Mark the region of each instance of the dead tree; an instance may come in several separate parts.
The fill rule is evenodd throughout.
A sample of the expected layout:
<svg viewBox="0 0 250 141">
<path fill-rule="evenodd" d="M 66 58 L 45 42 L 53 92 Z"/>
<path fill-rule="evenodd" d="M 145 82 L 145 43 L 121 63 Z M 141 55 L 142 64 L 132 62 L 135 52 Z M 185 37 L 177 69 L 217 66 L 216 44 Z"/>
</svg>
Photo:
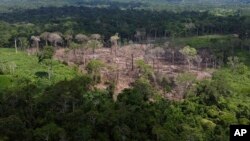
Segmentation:
<svg viewBox="0 0 250 141">
<path fill-rule="evenodd" d="M 45 32 L 41 34 L 40 37 L 41 39 L 45 41 L 46 46 L 48 46 L 48 42 L 49 34 L 51 33 L 47 32 Z"/>
<path fill-rule="evenodd" d="M 63 43 L 63 40 L 61 36 L 60 37 L 60 33 L 50 33 L 48 36 L 48 40 L 52 45 L 53 43 L 54 47 L 57 47 L 57 43 Z"/>
<path fill-rule="evenodd" d="M 31 36 L 31 39 L 35 45 L 37 49 L 37 53 L 39 51 L 39 47 L 40 37 L 38 36 Z"/>
<path fill-rule="evenodd" d="M 17 38 L 14 39 L 15 45 L 15 51 L 17 54 Z"/>
<path fill-rule="evenodd" d="M 200 66 L 200 65 L 203 59 L 198 55 L 197 55 L 194 60 L 195 60 L 195 61 L 197 64 L 197 69 L 199 72 Z"/>
<path fill-rule="evenodd" d="M 113 49 L 114 47 L 115 53 L 115 57 L 117 55 L 118 41 L 120 38 L 118 33 L 117 33 L 113 36 L 111 36 L 110 40 L 112 45 L 111 50 L 111 54 Z"/>
</svg>

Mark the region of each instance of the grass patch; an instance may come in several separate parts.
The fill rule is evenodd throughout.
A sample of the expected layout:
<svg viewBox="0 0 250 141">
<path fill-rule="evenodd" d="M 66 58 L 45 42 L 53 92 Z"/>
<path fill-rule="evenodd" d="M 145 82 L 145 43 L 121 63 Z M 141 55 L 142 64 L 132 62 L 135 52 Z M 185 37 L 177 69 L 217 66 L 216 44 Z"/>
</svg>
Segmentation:
<svg viewBox="0 0 250 141">
<path fill-rule="evenodd" d="M 10 76 L 6 75 L 0 75 L 0 91 L 6 88 L 11 85 L 11 81 L 12 81 Z"/>
<path fill-rule="evenodd" d="M 9 82 L 6 76 L 8 75 L 8 78 L 10 78 L 14 80 L 20 78 L 28 80 L 32 82 L 42 83 L 45 84 L 49 84 L 58 82 L 62 80 L 69 80 L 73 78 L 77 75 L 77 72 L 71 68 L 57 61 L 53 61 L 53 74 L 51 80 L 48 80 L 48 77 L 40 77 L 36 74 L 40 72 L 45 72 L 45 74 L 48 70 L 48 67 L 42 64 L 38 63 L 38 60 L 36 56 L 30 56 L 26 54 L 28 53 L 22 52 L 15 53 L 15 49 L 5 48 L 0 48 L 0 63 L 5 65 L 5 70 L 7 67 L 7 72 L 5 72 L 5 74 L 0 77 L 1 81 L 0 82 L 2 83 Z M 4 84 L 8 86 L 8 83 Z"/>
<path fill-rule="evenodd" d="M 214 43 L 215 40 L 220 40 L 220 41 L 232 39 L 237 38 L 232 35 L 205 35 L 203 36 L 196 36 L 192 37 L 178 38 L 174 39 L 173 43 L 175 44 L 173 45 L 180 46 L 184 46 L 189 45 L 195 48 L 203 48 L 212 47 Z"/>
</svg>

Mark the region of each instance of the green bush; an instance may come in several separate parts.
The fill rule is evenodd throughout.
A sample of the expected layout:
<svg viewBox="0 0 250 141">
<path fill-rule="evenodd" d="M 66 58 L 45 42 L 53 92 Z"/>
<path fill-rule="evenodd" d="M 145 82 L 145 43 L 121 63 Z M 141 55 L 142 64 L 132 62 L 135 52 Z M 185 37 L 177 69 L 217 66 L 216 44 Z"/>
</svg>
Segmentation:
<svg viewBox="0 0 250 141">
<path fill-rule="evenodd" d="M 248 67 L 242 63 L 240 63 L 236 69 L 236 71 L 240 74 L 244 74 L 248 71 Z"/>
</svg>

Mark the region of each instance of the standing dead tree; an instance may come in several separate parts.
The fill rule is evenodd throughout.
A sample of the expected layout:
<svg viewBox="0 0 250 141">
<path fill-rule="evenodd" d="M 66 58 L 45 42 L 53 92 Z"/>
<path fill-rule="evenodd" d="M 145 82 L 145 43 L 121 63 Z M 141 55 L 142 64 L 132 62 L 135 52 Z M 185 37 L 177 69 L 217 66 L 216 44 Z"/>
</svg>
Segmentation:
<svg viewBox="0 0 250 141">
<path fill-rule="evenodd" d="M 39 47 L 40 37 L 38 36 L 31 36 L 31 41 L 32 39 L 33 45 L 34 43 L 37 49 L 37 53 L 39 51 Z"/>
<path fill-rule="evenodd" d="M 17 53 L 18 52 L 17 47 L 17 38 L 14 39 L 15 47 L 15 52 Z"/>
<path fill-rule="evenodd" d="M 75 37 L 76 41 L 82 44 L 86 43 L 89 39 L 90 38 L 86 35 L 79 33 L 81 34 L 77 34 Z"/>
<path fill-rule="evenodd" d="M 163 56 L 165 52 L 165 50 L 164 49 L 160 47 L 155 47 L 157 48 L 154 48 L 150 50 L 149 51 L 147 55 L 148 55 L 148 57 L 152 59 L 153 63 L 153 70 L 155 67 L 155 61 L 156 63 L 158 73 L 160 69 L 159 61 L 160 63 L 160 56 Z"/>
<path fill-rule="evenodd" d="M 111 50 L 111 54 L 113 50 L 114 48 L 115 53 L 115 57 L 117 55 L 118 41 L 120 38 L 118 33 L 117 33 L 113 36 L 111 36 L 110 40 L 112 45 Z"/>
<path fill-rule="evenodd" d="M 76 41 L 81 44 L 80 50 L 82 55 L 83 64 L 84 64 L 85 66 L 86 62 L 85 54 L 87 47 L 86 45 L 89 39 L 90 38 L 86 35 L 79 33 L 81 34 L 77 34 L 75 37 Z M 74 54 L 76 54 L 75 49 L 74 50 Z"/>
<path fill-rule="evenodd" d="M 95 54 L 95 50 L 96 48 L 100 48 L 103 47 L 103 43 L 101 41 L 101 35 L 99 34 L 92 34 L 90 37 L 90 39 L 87 43 L 87 47 L 88 47 L 92 48 L 93 52 L 93 54 Z"/>
<path fill-rule="evenodd" d="M 66 42 L 66 47 L 70 47 L 70 45 L 73 39 L 73 33 L 74 35 L 73 30 L 67 30 L 64 34 L 63 36 Z"/>
<path fill-rule="evenodd" d="M 46 46 L 48 46 L 48 42 L 49 34 L 51 33 L 47 32 L 43 32 L 40 36 L 41 39 L 45 41 Z"/>
<path fill-rule="evenodd" d="M 48 36 L 48 40 L 52 45 L 53 43 L 54 47 L 57 47 L 58 42 L 59 43 L 63 43 L 63 40 L 61 36 L 60 37 L 60 33 L 50 33 Z"/>
<path fill-rule="evenodd" d="M 198 72 L 199 70 L 201 67 L 200 68 L 201 64 L 201 63 L 203 59 L 202 60 L 201 56 L 197 55 L 196 56 L 194 59 L 197 64 L 197 68 Z"/>
<path fill-rule="evenodd" d="M 135 35 L 134 36 L 137 41 L 140 42 L 143 40 L 145 40 L 146 36 L 146 31 L 143 27 L 142 29 L 137 29 Z"/>
</svg>

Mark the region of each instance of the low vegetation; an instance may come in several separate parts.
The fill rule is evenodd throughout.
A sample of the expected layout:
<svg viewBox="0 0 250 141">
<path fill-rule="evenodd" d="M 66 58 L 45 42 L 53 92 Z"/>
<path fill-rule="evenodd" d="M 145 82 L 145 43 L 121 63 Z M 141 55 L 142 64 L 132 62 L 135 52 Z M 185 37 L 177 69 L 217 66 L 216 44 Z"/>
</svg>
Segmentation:
<svg viewBox="0 0 250 141">
<path fill-rule="evenodd" d="M 0 73 L 1 78 L 0 82 L 2 83 L 1 88 L 10 86 L 17 87 L 17 88 L 27 84 L 32 83 L 44 87 L 58 82 L 62 80 L 69 80 L 75 77 L 79 73 L 72 68 L 70 68 L 64 65 L 57 61 L 52 61 L 51 64 L 53 67 L 52 73 L 51 80 L 49 80 L 48 67 L 44 64 L 38 62 L 38 57 L 29 55 L 25 52 L 21 52 L 15 53 L 15 50 L 7 48 L 0 48 L 0 69 L 1 75 Z M 11 81 L 11 86 L 10 84 Z"/>
</svg>

